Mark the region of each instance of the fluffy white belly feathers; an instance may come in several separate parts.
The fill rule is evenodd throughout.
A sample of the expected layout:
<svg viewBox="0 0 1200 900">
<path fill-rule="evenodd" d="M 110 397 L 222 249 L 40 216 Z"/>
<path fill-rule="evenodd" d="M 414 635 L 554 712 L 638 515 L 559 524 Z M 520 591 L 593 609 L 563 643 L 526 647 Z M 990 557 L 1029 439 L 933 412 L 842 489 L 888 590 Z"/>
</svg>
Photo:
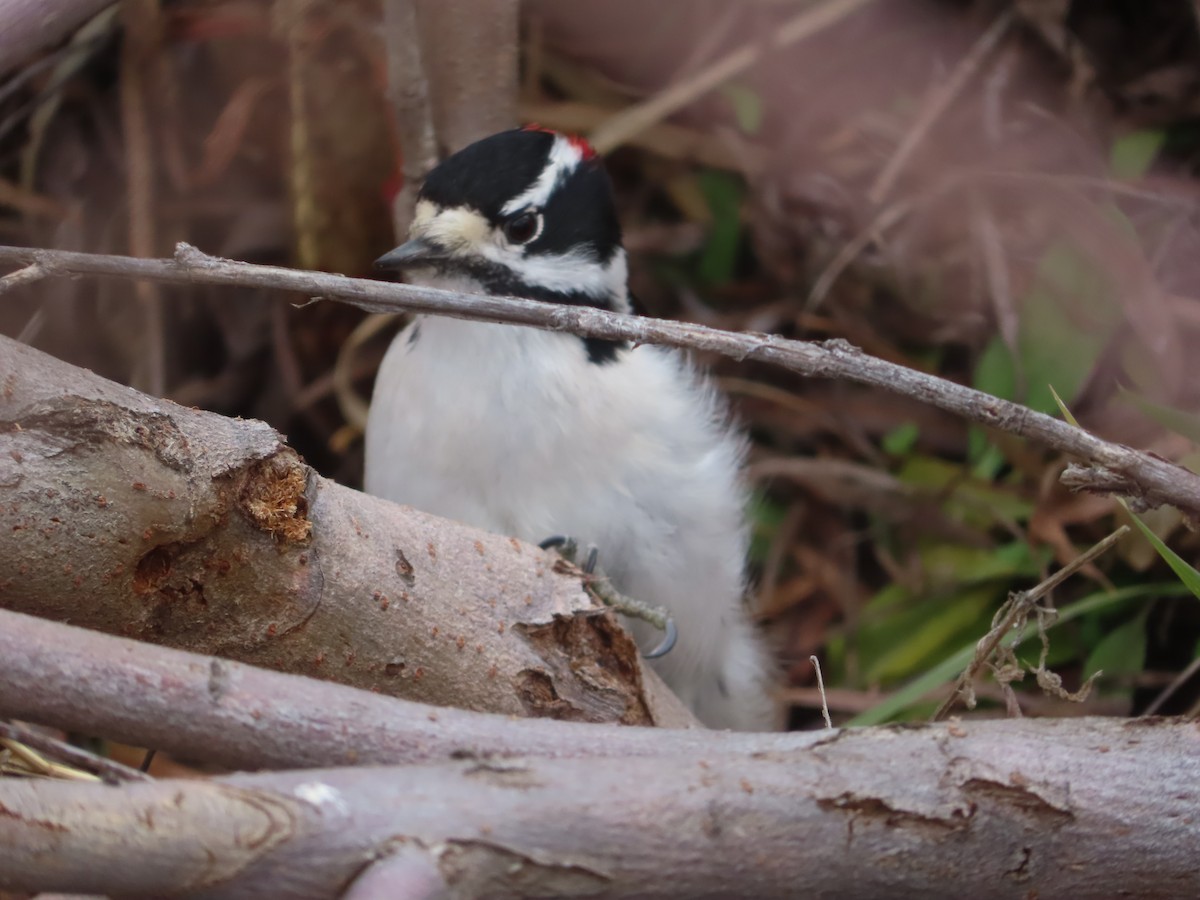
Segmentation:
<svg viewBox="0 0 1200 900">
<path fill-rule="evenodd" d="M 678 352 L 647 346 L 623 352 L 617 364 L 595 365 L 578 338 L 520 327 L 421 316 L 396 337 L 379 372 L 367 433 L 366 489 L 370 493 L 532 543 L 560 533 L 599 547 L 602 568 L 622 593 L 669 609 L 680 631 L 676 648 L 653 665 L 706 725 L 747 730 L 771 727 L 765 657 L 743 609 L 743 570 L 746 541 L 742 492 L 737 476 L 742 446 L 725 424 L 721 405 Z M 656 640 L 642 623 L 632 623 L 645 650 Z"/>
</svg>

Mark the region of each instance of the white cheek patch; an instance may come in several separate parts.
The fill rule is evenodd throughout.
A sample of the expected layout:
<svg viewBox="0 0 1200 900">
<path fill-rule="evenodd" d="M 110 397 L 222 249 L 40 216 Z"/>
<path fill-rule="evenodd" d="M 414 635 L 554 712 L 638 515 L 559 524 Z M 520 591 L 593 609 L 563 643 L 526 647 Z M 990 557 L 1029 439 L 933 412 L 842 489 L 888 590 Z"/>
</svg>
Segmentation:
<svg viewBox="0 0 1200 900">
<path fill-rule="evenodd" d="M 526 208 L 540 208 L 544 207 L 557 184 L 568 177 L 576 168 L 582 159 L 583 153 L 580 147 L 560 135 L 556 135 L 545 168 L 537 180 L 525 192 L 509 201 L 501 210 L 502 214 L 508 215 Z"/>
</svg>

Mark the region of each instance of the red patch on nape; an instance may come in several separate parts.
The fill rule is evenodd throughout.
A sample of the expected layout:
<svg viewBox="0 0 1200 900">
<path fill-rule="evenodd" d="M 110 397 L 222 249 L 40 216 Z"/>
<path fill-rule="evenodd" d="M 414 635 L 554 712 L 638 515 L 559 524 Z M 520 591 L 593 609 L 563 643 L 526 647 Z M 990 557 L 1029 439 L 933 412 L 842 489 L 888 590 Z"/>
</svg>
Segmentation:
<svg viewBox="0 0 1200 900">
<path fill-rule="evenodd" d="M 522 130 L 527 131 L 544 133 L 564 137 L 570 145 L 574 147 L 580 152 L 582 159 L 589 160 L 597 157 L 597 152 L 586 139 L 580 136 L 571 134 L 564 134 L 536 123 L 529 123 L 523 126 Z"/>
</svg>

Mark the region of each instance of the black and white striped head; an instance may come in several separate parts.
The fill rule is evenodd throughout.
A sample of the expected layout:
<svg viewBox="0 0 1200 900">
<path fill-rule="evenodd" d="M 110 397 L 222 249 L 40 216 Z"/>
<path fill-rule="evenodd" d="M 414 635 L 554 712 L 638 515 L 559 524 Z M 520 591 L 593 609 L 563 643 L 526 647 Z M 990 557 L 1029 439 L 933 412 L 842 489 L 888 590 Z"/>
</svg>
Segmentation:
<svg viewBox="0 0 1200 900">
<path fill-rule="evenodd" d="M 429 174 L 419 194 L 409 241 L 377 260 L 379 269 L 426 271 L 442 277 L 467 280 L 488 293 L 591 306 L 623 312 L 629 311 L 626 259 L 608 177 L 593 150 L 583 140 L 530 126 L 489 136 L 450 156 Z"/>
</svg>

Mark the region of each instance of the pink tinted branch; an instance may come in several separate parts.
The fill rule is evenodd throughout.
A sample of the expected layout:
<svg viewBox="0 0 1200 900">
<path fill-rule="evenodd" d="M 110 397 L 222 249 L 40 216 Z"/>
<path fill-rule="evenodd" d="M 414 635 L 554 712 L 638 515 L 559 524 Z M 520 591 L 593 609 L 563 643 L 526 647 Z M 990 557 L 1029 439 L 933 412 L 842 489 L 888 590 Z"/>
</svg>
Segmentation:
<svg viewBox="0 0 1200 900">
<path fill-rule="evenodd" d="M 918 728 L 873 728 L 825 733 L 818 743 L 784 750 L 772 736 L 751 736 L 761 752 L 722 753 L 711 733 L 689 753 L 665 743 L 663 754 L 638 758 L 463 760 L 420 766 L 312 770 L 110 786 L 10 779 L 0 781 L 0 843 L 5 849 L 0 888 L 132 895 L 197 894 L 226 897 L 333 898 L 360 876 L 370 879 L 350 896 L 625 897 L 770 896 L 1058 897 L 1185 896 L 1193 892 L 1200 820 L 1195 814 L 1196 728 L 1189 721 L 1023 720 L 950 722 Z M 363 866 L 397 852 L 405 855 L 386 871 Z M 612 730 L 595 726 L 597 744 Z"/>
<path fill-rule="evenodd" d="M 1071 468 L 1072 488 L 1102 491 L 1116 487 L 1141 508 L 1174 504 L 1192 519 L 1200 518 L 1200 476 L 1167 460 L 1107 441 L 1057 419 L 970 388 L 867 355 L 844 341 L 800 342 L 769 335 L 728 332 L 695 324 L 621 315 L 594 308 L 558 305 L 516 298 L 475 295 L 224 260 L 206 255 L 183 243 L 172 260 L 154 260 L 0 246 L 0 263 L 27 265 L 37 263 L 53 273 L 121 277 L 181 284 L 206 283 L 274 288 L 348 303 L 371 312 L 409 311 L 516 324 L 638 344 L 662 344 L 770 363 L 806 376 L 847 380 L 913 398 L 983 426 L 1030 439 L 1085 462 L 1089 469 Z"/>
</svg>

